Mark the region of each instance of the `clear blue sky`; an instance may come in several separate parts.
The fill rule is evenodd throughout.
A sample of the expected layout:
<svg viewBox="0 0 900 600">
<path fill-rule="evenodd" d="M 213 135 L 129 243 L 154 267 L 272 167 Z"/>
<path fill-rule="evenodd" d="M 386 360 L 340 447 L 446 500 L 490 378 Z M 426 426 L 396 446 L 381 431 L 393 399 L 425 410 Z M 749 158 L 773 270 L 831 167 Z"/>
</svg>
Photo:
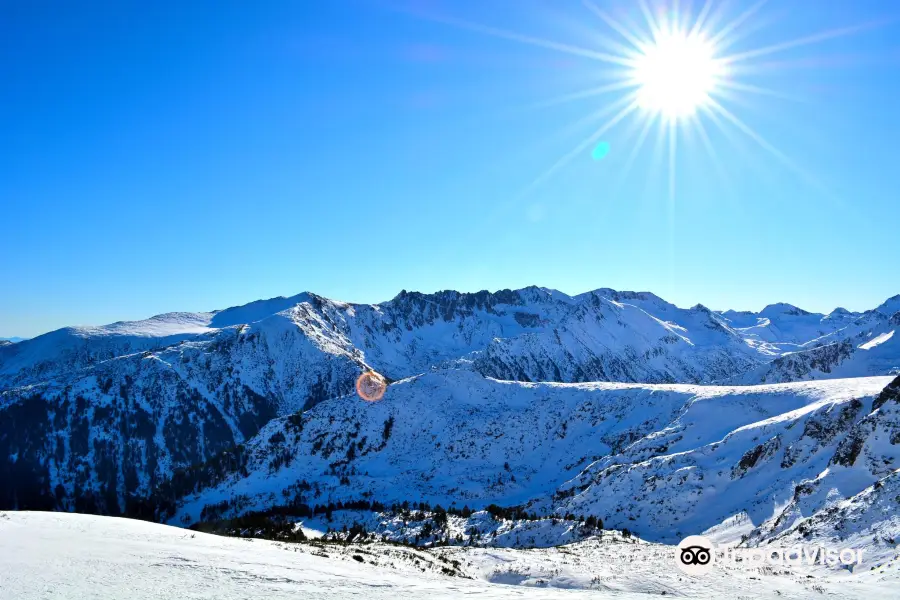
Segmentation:
<svg viewBox="0 0 900 600">
<path fill-rule="evenodd" d="M 534 104 L 602 83 L 608 64 L 425 17 L 439 15 L 598 51 L 623 38 L 579 2 L 490 1 L 178 2 L 58 2 L 7 0 L 0 4 L 0 193 L 4 228 L 0 241 L 0 336 L 31 336 L 65 325 L 102 323 L 177 310 L 208 310 L 306 290 L 349 301 L 377 302 L 404 290 L 511 288 L 535 284 L 575 293 L 599 287 L 653 291 L 676 304 L 759 310 L 767 303 L 784 300 L 812 310 L 867 309 L 900 292 L 900 249 L 895 241 L 900 175 L 900 22 L 900 6 L 880 0 L 772 0 L 740 26 L 729 53 L 748 50 L 852 25 L 879 22 L 878 26 L 760 57 L 747 81 L 777 94 L 737 93 L 728 108 L 807 175 L 803 176 L 734 127 L 723 132 L 705 121 L 721 172 L 696 136 L 677 143 L 674 209 L 669 205 L 667 159 L 648 141 L 624 171 L 637 137 L 637 121 L 626 119 L 603 136 L 612 149 L 603 161 L 592 161 L 588 149 L 536 186 L 528 185 L 593 130 L 572 124 L 618 99 L 616 93 L 542 107 Z M 600 0 L 596 4 L 616 17 L 642 19 L 635 2 Z M 748 0 L 724 6 L 725 22 L 750 6 Z"/>
</svg>

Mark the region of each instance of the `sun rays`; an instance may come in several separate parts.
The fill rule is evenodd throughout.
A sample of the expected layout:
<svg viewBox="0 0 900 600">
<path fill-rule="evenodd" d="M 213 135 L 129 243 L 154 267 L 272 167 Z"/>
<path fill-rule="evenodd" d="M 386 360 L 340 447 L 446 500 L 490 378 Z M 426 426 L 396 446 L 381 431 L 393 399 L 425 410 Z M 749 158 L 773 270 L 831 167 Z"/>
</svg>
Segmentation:
<svg viewBox="0 0 900 600">
<path fill-rule="evenodd" d="M 587 114 L 578 125 L 583 129 L 591 127 L 575 145 L 525 184 L 518 199 L 545 183 L 616 125 L 631 119 L 638 121 L 640 133 L 629 151 L 628 166 L 629 170 L 652 128 L 657 126 L 665 137 L 673 137 L 664 145 L 673 155 L 680 146 L 676 138 L 688 128 L 696 132 L 706 151 L 711 153 L 712 145 L 702 120 L 717 128 L 729 127 L 746 136 L 788 169 L 821 190 L 825 187 L 744 121 L 730 105 L 745 96 L 767 96 L 789 101 L 796 100 L 787 91 L 766 88 L 740 78 L 753 71 L 758 58 L 769 58 L 781 52 L 856 33 L 884 23 L 868 23 L 851 25 L 727 53 L 736 40 L 747 36 L 746 30 L 769 2 L 761 0 L 739 11 L 727 9 L 735 5 L 708 0 L 693 8 L 689 0 L 661 2 L 636 1 L 643 23 L 635 24 L 612 15 L 593 0 L 582 0 L 583 18 L 593 18 L 598 49 L 582 47 L 574 43 L 555 41 L 451 17 L 417 13 L 419 17 L 490 36 L 591 60 L 609 70 L 609 82 L 554 97 L 533 105 L 532 109 L 546 108 L 578 100 L 595 99 L 599 108 Z M 665 164 L 667 169 L 673 169 L 678 158 L 672 155 Z M 675 185 L 668 185 L 668 195 L 675 196 Z M 667 204 L 674 210 L 674 200 L 670 197 Z M 666 177 L 672 182 L 674 173 Z"/>
<path fill-rule="evenodd" d="M 805 100 L 783 85 L 767 88 L 754 78 L 778 70 L 778 62 L 795 50 L 885 25 L 887 21 L 850 24 L 823 31 L 806 31 L 797 37 L 778 40 L 767 27 L 773 22 L 765 12 L 778 1 L 760 0 L 752 4 L 711 0 L 624 1 L 619 3 L 584 0 L 579 3 L 565 3 L 575 34 L 557 41 L 456 18 L 418 12 L 416 16 L 493 37 L 584 59 L 584 80 L 592 83 L 533 104 L 525 110 L 546 110 L 576 102 L 588 108 L 569 127 L 576 131 L 571 148 L 554 157 L 522 183 L 522 187 L 495 203 L 479 221 L 482 228 L 512 212 L 525 214 L 531 194 L 550 185 L 579 157 L 589 159 L 592 148 L 607 135 L 615 135 L 622 159 L 609 188 L 621 187 L 627 177 L 636 175 L 639 155 L 650 145 L 657 158 L 647 163 L 642 178 L 659 181 L 665 191 L 658 201 L 667 223 L 670 279 L 674 270 L 679 189 L 676 178 L 681 152 L 707 159 L 711 176 L 731 200 L 738 196 L 725 166 L 753 162 L 748 154 L 753 147 L 815 192 L 816 196 L 844 209 L 846 204 L 811 172 L 754 127 L 745 110 L 758 100 L 792 103 Z M 735 153 L 738 161 L 722 160 Z M 764 41 L 754 45 L 755 36 Z"/>
</svg>

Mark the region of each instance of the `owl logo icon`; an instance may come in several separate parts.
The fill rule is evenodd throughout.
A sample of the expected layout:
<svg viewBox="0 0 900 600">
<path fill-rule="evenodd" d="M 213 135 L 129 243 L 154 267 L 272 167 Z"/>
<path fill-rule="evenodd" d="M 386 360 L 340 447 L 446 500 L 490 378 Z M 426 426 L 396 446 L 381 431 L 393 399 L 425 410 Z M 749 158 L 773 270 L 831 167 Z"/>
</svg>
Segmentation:
<svg viewBox="0 0 900 600">
<path fill-rule="evenodd" d="M 715 544 L 707 538 L 702 536 L 689 536 L 678 544 L 675 553 L 676 566 L 683 572 L 690 575 L 704 575 L 713 569 L 715 561 Z"/>
</svg>

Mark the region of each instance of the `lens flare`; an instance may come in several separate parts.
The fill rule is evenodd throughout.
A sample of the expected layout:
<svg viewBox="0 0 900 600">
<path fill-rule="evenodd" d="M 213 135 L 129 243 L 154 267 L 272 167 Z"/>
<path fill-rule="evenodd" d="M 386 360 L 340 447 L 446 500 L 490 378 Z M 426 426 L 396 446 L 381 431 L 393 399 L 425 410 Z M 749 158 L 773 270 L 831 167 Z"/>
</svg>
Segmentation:
<svg viewBox="0 0 900 600">
<path fill-rule="evenodd" d="M 603 141 L 598 144 L 593 150 L 592 155 L 593 160 L 601 160 L 606 157 L 609 152 L 610 148 L 610 143 Z"/>
<path fill-rule="evenodd" d="M 376 402 L 382 399 L 386 390 L 387 384 L 384 377 L 372 370 L 364 372 L 360 375 L 356 382 L 356 389 L 359 396 L 364 400 L 371 402 Z"/>
</svg>

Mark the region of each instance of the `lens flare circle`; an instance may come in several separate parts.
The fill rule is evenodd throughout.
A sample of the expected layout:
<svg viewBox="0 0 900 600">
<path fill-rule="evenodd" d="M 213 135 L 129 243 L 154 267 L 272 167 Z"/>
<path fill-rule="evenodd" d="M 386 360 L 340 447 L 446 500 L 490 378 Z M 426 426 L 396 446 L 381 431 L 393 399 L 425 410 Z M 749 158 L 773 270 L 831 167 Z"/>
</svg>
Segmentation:
<svg viewBox="0 0 900 600">
<path fill-rule="evenodd" d="M 675 120 L 693 115 L 697 110 L 708 105 L 724 70 L 720 62 L 715 59 L 715 46 L 698 33 L 692 34 L 675 28 L 656 33 L 652 42 L 640 46 L 640 54 L 634 62 L 633 79 L 638 87 L 636 100 L 638 105 L 647 112 L 659 114 L 668 119 Z"/>
<path fill-rule="evenodd" d="M 592 152 L 592 156 L 593 160 L 597 161 L 601 160 L 606 157 L 610 150 L 610 144 L 602 140 L 594 149 Z"/>
<path fill-rule="evenodd" d="M 356 382 L 356 390 L 359 396 L 364 400 L 370 402 L 376 402 L 382 399 L 387 388 L 387 384 L 384 377 L 374 371 L 366 371 L 359 376 Z"/>
</svg>

